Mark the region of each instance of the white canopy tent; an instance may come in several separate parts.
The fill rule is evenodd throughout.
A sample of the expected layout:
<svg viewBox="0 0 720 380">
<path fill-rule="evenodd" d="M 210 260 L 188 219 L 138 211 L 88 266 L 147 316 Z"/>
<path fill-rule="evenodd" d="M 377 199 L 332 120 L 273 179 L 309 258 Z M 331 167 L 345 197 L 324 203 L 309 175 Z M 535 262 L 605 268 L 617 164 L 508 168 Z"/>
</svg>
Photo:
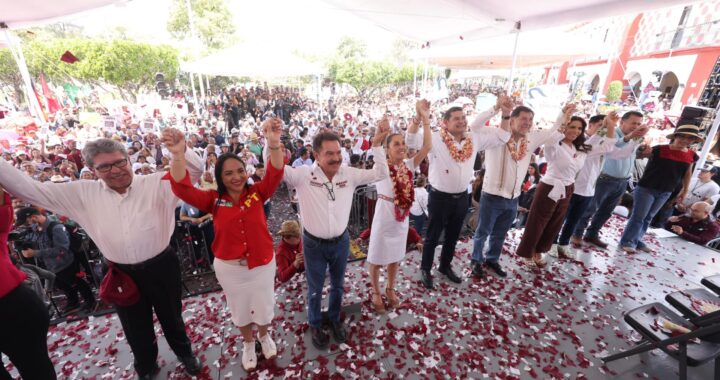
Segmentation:
<svg viewBox="0 0 720 380">
<path fill-rule="evenodd" d="M 197 74 L 229 76 L 243 76 L 269 78 L 292 77 L 320 74 L 322 70 L 320 66 L 309 62 L 287 51 L 277 50 L 277 44 L 267 43 L 247 43 L 233 46 L 193 62 L 185 63 L 180 66 L 183 71 Z"/>
<path fill-rule="evenodd" d="M 66 0 L 54 2 L 50 2 L 43 0 L 0 0 L 0 28 L 3 32 L 5 41 L 0 41 L 0 48 L 8 48 L 17 64 L 25 86 L 31 113 L 37 120 L 42 120 L 42 109 L 33 91 L 30 77 L 24 57 L 20 40 L 10 31 L 13 29 L 50 23 L 60 18 L 81 12 L 116 3 L 123 2 L 128 0 Z"/>
</svg>

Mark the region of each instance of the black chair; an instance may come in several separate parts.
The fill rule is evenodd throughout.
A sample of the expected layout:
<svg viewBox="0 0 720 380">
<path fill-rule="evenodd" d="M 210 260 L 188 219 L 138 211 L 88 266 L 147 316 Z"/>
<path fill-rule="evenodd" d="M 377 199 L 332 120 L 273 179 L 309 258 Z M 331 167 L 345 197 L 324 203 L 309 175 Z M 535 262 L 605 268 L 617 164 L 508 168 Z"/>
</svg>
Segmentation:
<svg viewBox="0 0 720 380">
<path fill-rule="evenodd" d="M 704 313 L 698 309 L 698 302 L 706 301 L 716 304 L 720 304 L 720 297 L 704 288 L 700 288 L 674 292 L 669 294 L 665 297 L 666 301 L 681 313 L 684 317 L 697 326 L 703 327 L 713 323 L 716 318 L 712 318 L 718 312 L 708 313 Z M 702 339 L 714 343 L 720 343 L 720 333 L 715 335 L 703 337 Z"/>
<path fill-rule="evenodd" d="M 687 366 L 699 366 L 713 360 L 715 361 L 714 380 L 720 380 L 720 345 L 702 340 L 696 342 L 695 338 L 703 338 L 720 333 L 720 322 L 718 316 L 719 312 L 712 313 L 703 318 L 710 317 L 707 326 L 699 327 L 689 322 L 661 303 L 654 303 L 636 308 L 627 313 L 624 318 L 630 326 L 643 336 L 643 341 L 636 347 L 601 359 L 604 363 L 635 355 L 659 348 L 679 362 L 679 379 L 687 380 Z M 664 332 L 658 327 L 656 321 L 661 318 L 692 330 L 688 333 L 672 336 Z"/>
<path fill-rule="evenodd" d="M 701 284 L 705 286 L 712 291 L 717 294 L 720 295 L 720 275 L 713 275 L 715 276 L 710 276 L 702 279 Z"/>
</svg>

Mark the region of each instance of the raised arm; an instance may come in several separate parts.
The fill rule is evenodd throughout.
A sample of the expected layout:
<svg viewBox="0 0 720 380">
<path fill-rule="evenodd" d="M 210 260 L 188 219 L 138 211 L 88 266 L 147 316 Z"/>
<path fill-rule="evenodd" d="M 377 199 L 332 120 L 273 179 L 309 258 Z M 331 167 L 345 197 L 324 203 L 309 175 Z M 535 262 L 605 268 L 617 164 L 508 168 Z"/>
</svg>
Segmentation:
<svg viewBox="0 0 720 380">
<path fill-rule="evenodd" d="M 496 104 L 490 108 L 482 112 L 476 116 L 474 120 L 470 124 L 470 129 L 472 133 L 479 133 L 489 120 L 497 114 L 497 112 L 501 110 L 501 105 L 504 100 L 505 96 L 501 95 L 502 96 L 497 97 Z"/>
<path fill-rule="evenodd" d="M 430 129 L 430 123 L 429 119 L 430 111 L 430 103 L 426 100 L 419 100 L 416 106 L 423 126 L 423 145 L 413 158 L 414 167 L 418 167 L 422 161 L 426 158 L 432 147 L 432 137 Z M 415 125 L 414 128 L 416 133 L 419 126 Z"/>
<path fill-rule="evenodd" d="M 373 138 L 373 143 L 372 147 L 373 151 L 375 164 L 372 169 L 364 169 L 347 168 L 357 173 L 354 177 L 354 186 L 359 186 L 379 181 L 387 177 L 389 172 L 387 164 L 385 152 L 382 146 L 383 142 L 388 135 L 390 130 L 390 127 L 387 118 L 383 117 L 379 124 L 375 135 Z"/>
<path fill-rule="evenodd" d="M 187 172 L 187 158 L 186 151 L 188 151 L 184 136 L 184 134 L 178 130 L 173 128 L 166 128 L 162 134 L 162 142 L 171 154 L 170 173 L 175 182 L 179 182 L 183 180 Z M 191 178 L 190 182 L 194 183 Z"/>
</svg>

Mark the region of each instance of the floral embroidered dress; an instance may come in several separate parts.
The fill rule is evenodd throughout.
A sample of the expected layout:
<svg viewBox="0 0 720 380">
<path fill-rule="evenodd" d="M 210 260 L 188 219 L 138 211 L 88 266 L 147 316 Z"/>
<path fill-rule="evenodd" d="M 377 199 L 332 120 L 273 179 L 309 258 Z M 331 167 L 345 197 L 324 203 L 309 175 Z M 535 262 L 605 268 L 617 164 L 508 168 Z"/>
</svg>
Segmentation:
<svg viewBox="0 0 720 380">
<path fill-rule="evenodd" d="M 378 196 L 370 237 L 367 261 L 372 264 L 379 265 L 385 265 L 401 261 L 406 253 L 406 247 L 409 224 L 409 210 L 414 194 L 413 174 L 416 170 L 412 159 L 406 159 L 404 163 L 404 168 L 401 164 L 398 168 L 393 168 L 389 162 L 390 175 L 376 184 Z M 396 193 L 403 193 L 404 181 L 409 181 L 410 195 L 397 197 Z M 396 206 L 408 201 L 407 209 Z M 403 179 L 397 185 L 393 178 L 394 177 Z"/>
</svg>

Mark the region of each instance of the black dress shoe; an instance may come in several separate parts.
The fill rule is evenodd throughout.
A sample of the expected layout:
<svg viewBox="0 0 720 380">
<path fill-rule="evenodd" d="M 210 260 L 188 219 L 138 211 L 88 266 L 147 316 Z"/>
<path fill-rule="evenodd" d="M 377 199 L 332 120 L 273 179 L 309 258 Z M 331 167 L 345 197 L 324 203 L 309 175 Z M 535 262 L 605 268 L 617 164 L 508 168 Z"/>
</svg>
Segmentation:
<svg viewBox="0 0 720 380">
<path fill-rule="evenodd" d="M 434 289 L 434 286 L 432 278 L 430 271 L 425 270 L 421 270 L 421 281 L 425 288 L 430 290 Z"/>
<path fill-rule="evenodd" d="M 138 379 L 141 380 L 151 380 L 155 379 L 160 370 L 160 368 L 156 363 L 155 366 L 153 370 L 149 373 L 142 375 L 138 375 Z"/>
<path fill-rule="evenodd" d="M 497 262 L 487 262 L 486 265 L 494 271 L 500 278 L 504 278 L 507 277 L 507 273 L 502 269 L 501 265 Z"/>
<path fill-rule="evenodd" d="M 185 368 L 185 371 L 188 375 L 195 376 L 199 374 L 202 368 L 202 365 L 200 361 L 197 357 L 193 355 L 193 356 L 184 357 L 179 359 L 183 364 Z"/>
<path fill-rule="evenodd" d="M 331 324 L 331 329 L 334 340 L 338 343 L 345 343 L 347 340 L 347 333 L 342 322 L 335 322 Z"/>
<path fill-rule="evenodd" d="M 439 272 L 445 275 L 451 282 L 459 284 L 462 282 L 461 278 L 456 274 L 454 272 L 451 268 L 446 268 L 444 269 L 440 269 Z"/>
<path fill-rule="evenodd" d="M 310 329 L 311 329 L 312 339 L 313 346 L 319 350 L 323 350 L 327 348 L 329 341 L 329 337 L 327 333 L 321 328 L 316 328 L 311 326 Z"/>
<path fill-rule="evenodd" d="M 481 280 L 485 278 L 485 274 L 481 263 L 475 263 L 474 265 L 473 263 L 472 273 L 473 277 Z"/>
</svg>

